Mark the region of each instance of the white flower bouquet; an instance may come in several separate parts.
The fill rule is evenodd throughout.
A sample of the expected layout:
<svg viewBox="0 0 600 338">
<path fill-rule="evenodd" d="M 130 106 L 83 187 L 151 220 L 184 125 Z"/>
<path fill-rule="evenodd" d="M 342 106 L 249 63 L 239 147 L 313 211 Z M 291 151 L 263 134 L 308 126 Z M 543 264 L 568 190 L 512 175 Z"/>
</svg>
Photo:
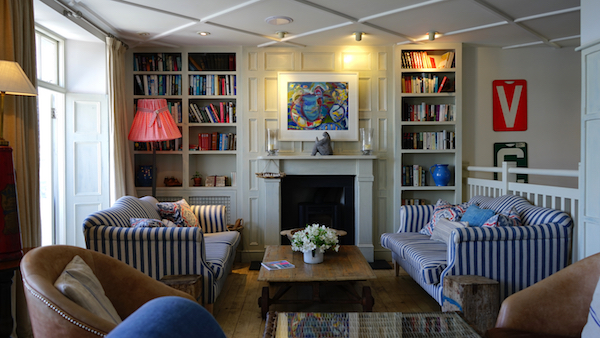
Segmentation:
<svg viewBox="0 0 600 338">
<path fill-rule="evenodd" d="M 323 225 L 313 224 L 314 225 L 309 225 L 303 230 L 294 233 L 292 239 L 292 251 L 310 252 L 318 249 L 322 253 L 331 248 L 333 248 L 336 252 L 339 250 L 338 237 L 336 231 Z"/>
</svg>

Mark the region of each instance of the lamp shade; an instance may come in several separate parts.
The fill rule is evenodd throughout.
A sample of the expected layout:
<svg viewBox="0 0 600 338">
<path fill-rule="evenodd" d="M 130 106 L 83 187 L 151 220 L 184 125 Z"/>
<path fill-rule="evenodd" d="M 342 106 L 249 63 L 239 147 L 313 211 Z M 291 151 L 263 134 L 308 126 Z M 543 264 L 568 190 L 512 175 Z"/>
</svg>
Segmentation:
<svg viewBox="0 0 600 338">
<path fill-rule="evenodd" d="M 37 96 L 37 91 L 18 63 L 12 61 L 0 60 L 0 92 L 12 95 Z"/>
<path fill-rule="evenodd" d="M 176 139 L 182 136 L 180 131 L 172 117 L 169 111 L 166 99 L 141 99 L 137 101 L 137 111 L 129 134 L 128 139 L 132 141 L 142 142 L 163 141 Z"/>
</svg>

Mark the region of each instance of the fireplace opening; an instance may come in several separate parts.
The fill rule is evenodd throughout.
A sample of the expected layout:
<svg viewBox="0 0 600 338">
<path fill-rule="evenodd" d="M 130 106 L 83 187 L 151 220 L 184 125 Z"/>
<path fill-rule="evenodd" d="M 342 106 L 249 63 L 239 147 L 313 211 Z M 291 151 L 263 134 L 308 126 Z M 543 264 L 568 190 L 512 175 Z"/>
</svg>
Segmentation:
<svg viewBox="0 0 600 338">
<path fill-rule="evenodd" d="M 341 245 L 355 244 L 355 235 L 354 231 L 355 225 L 354 186 L 355 177 L 351 175 L 288 175 L 281 180 L 281 230 L 285 230 L 304 227 L 308 224 L 319 223 L 335 229 L 347 231 L 347 235 L 339 238 Z M 281 244 L 290 244 L 289 240 L 282 236 Z"/>
</svg>

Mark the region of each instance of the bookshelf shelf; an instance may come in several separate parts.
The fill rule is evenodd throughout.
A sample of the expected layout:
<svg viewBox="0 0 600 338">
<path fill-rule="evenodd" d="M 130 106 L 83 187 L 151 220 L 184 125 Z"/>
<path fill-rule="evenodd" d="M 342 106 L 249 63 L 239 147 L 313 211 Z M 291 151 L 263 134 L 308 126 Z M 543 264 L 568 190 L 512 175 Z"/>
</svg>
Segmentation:
<svg viewBox="0 0 600 338">
<path fill-rule="evenodd" d="M 434 204 L 440 198 L 452 203 L 456 203 L 462 200 L 462 121 L 462 44 L 437 44 L 397 46 L 397 54 L 401 56 L 395 72 L 397 113 L 395 121 L 396 137 L 395 151 L 400 161 L 396 162 L 395 179 L 398 209 L 401 204 Z M 429 168 L 436 164 L 448 164 L 452 174 L 452 178 L 448 186 L 435 186 Z M 419 177 L 420 185 L 413 185 L 413 177 Z M 447 68 L 437 68 L 441 64 L 445 64 Z M 427 62 L 436 67 L 428 66 Z M 432 147 L 440 149 L 426 149 Z"/>
<path fill-rule="evenodd" d="M 238 189 L 232 185 L 232 178 L 238 170 L 239 160 L 236 141 L 238 129 L 236 108 L 238 100 L 237 82 L 239 78 L 238 63 L 239 48 L 220 47 L 184 48 L 175 49 L 165 48 L 138 48 L 128 51 L 126 57 L 132 67 L 128 69 L 128 85 L 130 92 L 132 117 L 134 113 L 137 99 L 156 98 L 166 99 L 173 108 L 171 113 L 182 134 L 182 138 L 176 143 L 178 150 L 157 151 L 157 165 L 155 177 L 157 181 L 157 195 L 167 198 L 196 198 L 220 196 L 227 196 L 232 204 Z M 149 150 L 133 150 L 136 176 L 140 167 L 151 165 L 153 151 Z M 225 176 L 226 187 L 205 187 L 205 178 L 214 176 Z M 197 150 L 201 145 L 201 135 L 203 134 L 210 134 L 208 149 L 216 147 L 215 150 Z M 175 177 L 183 185 L 178 187 L 165 186 L 164 178 Z M 191 177 L 197 172 L 202 176 L 202 186 L 198 187 L 194 186 Z M 138 186 L 137 191 L 140 196 L 151 193 L 151 188 Z M 212 139 L 216 136 L 216 144 Z"/>
</svg>

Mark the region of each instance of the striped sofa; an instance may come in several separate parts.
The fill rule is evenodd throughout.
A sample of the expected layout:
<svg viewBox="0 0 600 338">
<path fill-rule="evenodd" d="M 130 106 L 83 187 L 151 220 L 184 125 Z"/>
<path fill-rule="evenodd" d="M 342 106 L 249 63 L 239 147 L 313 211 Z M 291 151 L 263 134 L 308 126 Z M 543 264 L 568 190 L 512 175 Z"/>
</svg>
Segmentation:
<svg viewBox="0 0 600 338">
<path fill-rule="evenodd" d="M 469 227 L 452 230 L 448 245 L 442 242 L 431 240 L 429 236 L 418 233 L 429 222 L 434 210 L 434 205 L 412 205 L 402 206 L 400 210 L 401 225 L 396 233 L 384 233 L 381 237 L 381 245 L 391 251 L 397 274 L 399 265 L 432 296 L 441 306 L 443 302 L 443 285 L 444 277 L 454 275 L 480 275 L 500 282 L 500 301 L 512 294 L 531 285 L 560 270 L 568 264 L 573 223 L 571 217 L 563 211 L 535 206 L 522 197 L 513 195 L 505 195 L 496 198 L 476 196 L 470 200 L 484 209 L 492 209 L 498 212 L 514 205 L 521 218 L 523 226 L 497 227 Z"/>
<path fill-rule="evenodd" d="M 222 205 L 191 206 L 202 227 L 162 227 L 130 228 L 130 218 L 142 218 L 161 219 L 156 207 L 157 200 L 153 197 L 147 196 L 140 199 L 132 196 L 123 196 L 112 207 L 92 213 L 84 220 L 83 229 L 87 248 L 116 258 L 158 280 L 167 275 L 203 275 L 203 297 L 200 301 L 205 305 L 214 303 L 222 288 L 227 276 L 231 271 L 237 247 L 240 241 L 240 234 L 236 231 L 228 231 L 226 221 L 226 207 Z"/>
</svg>

